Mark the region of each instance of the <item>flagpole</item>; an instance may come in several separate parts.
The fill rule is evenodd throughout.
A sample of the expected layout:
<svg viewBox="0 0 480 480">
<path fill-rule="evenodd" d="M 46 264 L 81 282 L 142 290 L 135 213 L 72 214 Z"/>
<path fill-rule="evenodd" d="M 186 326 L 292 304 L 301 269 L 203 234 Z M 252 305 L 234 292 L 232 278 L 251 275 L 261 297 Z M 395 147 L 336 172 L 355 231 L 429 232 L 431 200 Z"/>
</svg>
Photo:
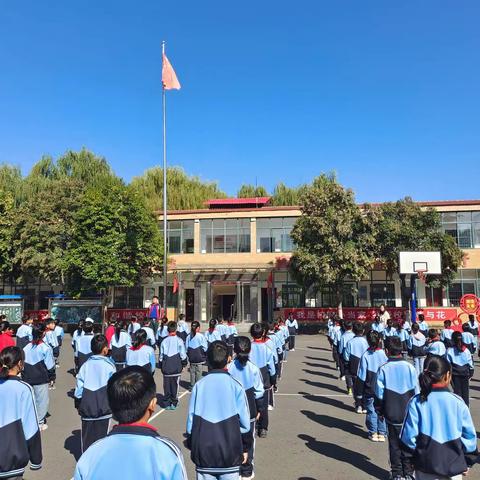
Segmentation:
<svg viewBox="0 0 480 480">
<path fill-rule="evenodd" d="M 162 100 L 163 122 L 163 223 L 164 239 L 163 262 L 163 302 L 164 314 L 167 315 L 167 264 L 168 242 L 167 219 L 167 167 L 166 144 L 166 96 L 165 87 L 162 81 Z M 165 53 L 165 41 L 162 41 L 162 66 L 163 64 L 163 60 Z"/>
</svg>

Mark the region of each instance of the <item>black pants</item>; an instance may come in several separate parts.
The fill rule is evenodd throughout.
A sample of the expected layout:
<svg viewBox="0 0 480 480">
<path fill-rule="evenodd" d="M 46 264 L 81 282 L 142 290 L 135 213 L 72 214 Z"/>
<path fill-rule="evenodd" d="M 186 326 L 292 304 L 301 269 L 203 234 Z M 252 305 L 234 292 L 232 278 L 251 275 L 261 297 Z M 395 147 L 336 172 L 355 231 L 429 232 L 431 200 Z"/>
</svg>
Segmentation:
<svg viewBox="0 0 480 480">
<path fill-rule="evenodd" d="M 354 383 L 355 385 L 356 376 L 353 376 L 350 371 L 348 365 L 346 365 L 345 372 L 346 377 L 346 381 L 347 389 L 353 389 Z"/>
<path fill-rule="evenodd" d="M 469 377 L 453 375 L 451 381 L 454 393 L 460 396 L 464 401 L 467 406 L 469 406 Z"/>
<path fill-rule="evenodd" d="M 179 380 L 180 376 L 163 376 L 164 394 L 164 406 L 174 405 L 175 407 L 178 403 L 178 398 L 177 400 Z"/>
<path fill-rule="evenodd" d="M 268 390 L 269 389 L 265 388 L 265 393 L 263 399 L 264 404 L 263 409 L 260 413 L 260 415 L 259 419 L 257 423 L 257 429 L 260 430 L 268 430 L 269 423 L 268 406 Z"/>
<path fill-rule="evenodd" d="M 96 420 L 91 420 L 87 421 L 82 419 L 81 434 L 81 443 L 82 453 L 86 451 L 90 445 L 103 438 L 107 436 L 109 428 L 110 419 L 106 419 Z"/>
<path fill-rule="evenodd" d="M 346 374 L 345 362 L 342 355 L 339 352 L 338 355 L 338 361 L 340 376 L 341 377 L 345 376 Z"/>
<path fill-rule="evenodd" d="M 279 360 L 277 365 L 276 366 L 276 375 L 277 379 L 280 379 L 282 374 L 283 356 L 283 351 L 282 353 L 278 355 Z"/>
<path fill-rule="evenodd" d="M 396 476 L 397 475 L 402 477 L 406 475 L 412 475 L 414 471 L 413 465 L 411 460 L 411 456 L 400 447 L 400 438 L 401 425 L 394 425 L 387 423 L 388 433 L 389 453 L 392 476 Z"/>
<path fill-rule="evenodd" d="M 270 388 L 270 389 L 265 392 L 265 393 L 268 397 L 268 405 L 273 407 L 275 406 L 274 399 L 274 394 L 273 387 Z"/>
<path fill-rule="evenodd" d="M 290 335 L 288 339 L 289 349 L 290 350 L 294 349 L 295 347 L 295 335 Z"/>
<path fill-rule="evenodd" d="M 339 354 L 336 346 L 334 345 L 333 344 L 332 351 L 332 355 L 333 359 L 336 364 L 337 368 L 339 367 Z"/>
<path fill-rule="evenodd" d="M 240 467 L 240 476 L 244 477 L 248 477 L 252 476 L 253 472 L 254 459 L 255 443 L 255 426 L 256 422 L 255 419 L 251 419 L 250 423 L 251 427 L 249 432 L 242 434 L 242 440 L 244 451 L 247 451 L 248 455 L 246 463 L 242 464 Z"/>
</svg>

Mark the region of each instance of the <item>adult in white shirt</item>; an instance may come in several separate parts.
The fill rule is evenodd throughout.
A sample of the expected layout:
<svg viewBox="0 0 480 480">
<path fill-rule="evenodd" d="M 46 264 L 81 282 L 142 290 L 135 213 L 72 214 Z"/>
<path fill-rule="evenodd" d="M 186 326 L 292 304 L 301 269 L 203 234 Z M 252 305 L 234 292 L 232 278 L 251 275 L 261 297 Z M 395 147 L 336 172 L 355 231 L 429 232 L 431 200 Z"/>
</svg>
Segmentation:
<svg viewBox="0 0 480 480">
<path fill-rule="evenodd" d="M 380 323 L 382 323 L 385 328 L 387 324 L 387 322 L 391 317 L 387 310 L 386 312 L 385 306 L 386 305 L 382 304 L 379 309 L 379 315 Z"/>
</svg>

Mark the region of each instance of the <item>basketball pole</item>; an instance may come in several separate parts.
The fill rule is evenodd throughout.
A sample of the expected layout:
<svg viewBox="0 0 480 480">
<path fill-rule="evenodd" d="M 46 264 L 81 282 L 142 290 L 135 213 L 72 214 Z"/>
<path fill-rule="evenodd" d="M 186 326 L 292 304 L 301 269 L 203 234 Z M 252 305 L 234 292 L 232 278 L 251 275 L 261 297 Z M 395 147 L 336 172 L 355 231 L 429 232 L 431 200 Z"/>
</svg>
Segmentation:
<svg viewBox="0 0 480 480">
<path fill-rule="evenodd" d="M 416 291 L 416 279 L 417 275 L 413 274 L 412 276 L 411 274 L 411 282 L 410 280 L 411 288 L 410 308 L 411 314 L 411 324 L 416 323 L 417 298 Z"/>
</svg>

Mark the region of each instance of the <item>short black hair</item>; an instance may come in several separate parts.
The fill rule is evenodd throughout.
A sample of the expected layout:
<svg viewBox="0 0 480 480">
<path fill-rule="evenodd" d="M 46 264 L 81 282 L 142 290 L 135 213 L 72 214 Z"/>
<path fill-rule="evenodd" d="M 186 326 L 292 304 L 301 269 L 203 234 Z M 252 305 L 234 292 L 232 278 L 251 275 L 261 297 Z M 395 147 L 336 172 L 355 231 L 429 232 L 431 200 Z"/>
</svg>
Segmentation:
<svg viewBox="0 0 480 480">
<path fill-rule="evenodd" d="M 225 342 L 221 341 L 213 341 L 209 346 L 207 353 L 208 364 L 210 368 L 215 369 L 223 369 L 227 365 L 228 361 L 228 348 Z"/>
<path fill-rule="evenodd" d="M 418 317 L 419 322 L 424 321 L 425 319 L 424 314 L 419 314 Z"/>
<path fill-rule="evenodd" d="M 433 339 L 438 336 L 438 331 L 439 330 L 432 328 L 428 330 L 428 337 L 431 339 Z"/>
<path fill-rule="evenodd" d="M 360 322 L 355 322 L 353 326 L 353 333 L 358 336 L 361 335 L 363 335 L 364 331 L 364 325 Z"/>
<path fill-rule="evenodd" d="M 256 339 L 262 338 L 263 334 L 263 329 L 262 324 L 258 323 L 253 323 L 250 329 L 250 333 L 253 338 Z"/>
<path fill-rule="evenodd" d="M 139 366 L 129 366 L 124 369 L 114 373 L 108 382 L 107 387 L 108 402 L 112 411 L 113 418 L 121 424 L 128 424 L 138 422 L 144 415 L 150 402 L 156 395 L 156 386 L 153 375 L 143 367 Z"/>
<path fill-rule="evenodd" d="M 167 329 L 169 333 L 171 333 L 176 332 L 177 328 L 177 323 L 174 321 L 170 321 L 167 326 Z"/>
<path fill-rule="evenodd" d="M 106 336 L 102 334 L 97 334 L 95 335 L 94 335 L 91 341 L 91 348 L 92 354 L 97 355 L 101 354 L 102 350 L 106 347 L 108 347 L 108 342 Z"/>
<path fill-rule="evenodd" d="M 344 323 L 344 329 L 347 330 L 351 330 L 353 327 L 353 325 L 352 321 L 348 320 L 347 319 Z"/>
<path fill-rule="evenodd" d="M 394 356 L 400 355 L 402 352 L 402 342 L 399 337 L 395 336 L 392 336 L 388 338 L 388 346 L 387 348 L 389 355 Z"/>
</svg>

